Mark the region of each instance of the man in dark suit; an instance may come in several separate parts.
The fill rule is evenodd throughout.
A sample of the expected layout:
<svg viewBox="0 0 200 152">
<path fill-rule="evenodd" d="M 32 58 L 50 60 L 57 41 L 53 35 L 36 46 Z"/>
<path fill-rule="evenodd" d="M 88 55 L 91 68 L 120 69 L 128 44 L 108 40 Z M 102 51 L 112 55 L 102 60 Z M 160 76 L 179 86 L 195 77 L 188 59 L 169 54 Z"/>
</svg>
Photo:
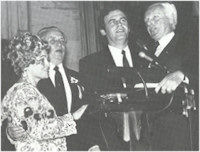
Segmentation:
<svg viewBox="0 0 200 152">
<path fill-rule="evenodd" d="M 43 39 L 48 42 L 51 50 L 49 54 L 50 63 L 49 78 L 45 80 L 40 81 L 38 85 L 39 90 L 45 95 L 54 107 L 58 115 L 62 115 L 68 112 L 72 113 L 77 124 L 77 130 L 78 134 L 67 138 L 68 150 L 87 150 L 90 148 L 98 150 L 98 144 L 96 140 L 89 135 L 93 131 L 97 132 L 95 139 L 101 136 L 99 129 L 97 131 L 97 126 L 93 125 L 95 120 L 91 119 L 85 111 L 87 107 L 92 108 L 85 104 L 83 100 L 87 100 L 85 95 L 83 91 L 83 87 L 79 81 L 78 73 L 63 66 L 63 61 L 66 49 L 65 43 L 65 37 L 63 33 L 58 28 L 54 27 L 45 27 L 38 32 L 38 35 Z M 58 66 L 65 86 L 65 90 L 64 97 L 62 95 L 57 89 L 56 84 L 56 72 L 54 68 Z M 84 116 L 82 116 L 84 112 Z M 69 84 L 69 86 L 66 85 Z"/>
<path fill-rule="evenodd" d="M 38 33 L 39 36 L 43 39 L 48 42 L 50 48 L 49 59 L 50 61 L 49 78 L 44 80 L 40 81 L 38 85 L 38 89 L 44 94 L 54 107 L 58 115 L 62 115 L 65 113 L 72 113 L 74 112 L 83 105 L 83 101 L 81 101 L 82 97 L 82 87 L 79 82 L 78 73 L 72 70 L 65 67 L 64 68 L 63 62 L 65 54 L 66 48 L 66 43 L 64 34 L 56 27 L 46 27 L 41 29 Z M 57 70 L 58 70 L 61 75 L 64 86 L 64 92 L 63 94 L 57 91 L 59 89 L 56 83 L 57 75 Z M 56 66 L 58 69 L 55 69 Z"/>
<path fill-rule="evenodd" d="M 128 40 L 130 29 L 128 22 L 128 19 L 124 12 L 121 8 L 112 7 L 112 6 L 102 10 L 100 15 L 100 19 L 102 24 L 102 28 L 100 30 L 101 35 L 106 37 L 108 43 L 104 47 L 104 49 L 100 51 L 82 58 L 79 63 L 79 71 L 81 75 L 81 80 L 91 91 L 96 92 L 101 92 L 101 91 L 109 93 L 110 91 L 122 89 L 127 87 L 127 85 L 134 85 L 134 79 L 124 79 L 116 74 L 111 72 L 114 67 L 137 67 L 138 63 L 137 54 L 135 54 L 132 46 L 128 44 Z M 100 121 L 102 127 L 102 131 L 105 136 L 105 140 L 107 144 L 106 150 L 129 150 L 129 143 L 130 139 L 126 138 L 120 137 L 117 132 L 116 123 L 112 118 L 117 116 L 117 121 L 122 122 L 121 118 L 128 113 L 124 112 L 113 112 L 110 116 L 98 118 Z M 95 100 L 91 101 L 95 104 Z"/>
<path fill-rule="evenodd" d="M 167 93 L 171 93 L 177 90 L 182 83 L 189 84 L 198 84 L 198 57 L 195 57 L 194 52 L 190 52 L 192 48 L 187 48 L 188 40 L 175 33 L 175 30 L 177 22 L 177 13 L 176 9 L 174 5 L 170 3 L 157 3 L 150 5 L 145 13 L 144 20 L 149 34 L 153 40 L 159 42 L 159 45 L 154 49 L 149 49 L 152 51 L 146 51 L 146 54 L 157 60 L 161 65 L 165 65 L 170 73 L 165 75 L 164 79 L 161 75 L 154 75 L 154 73 L 149 73 L 157 77 L 158 84 L 155 88 L 155 92 L 164 94 Z M 188 118 L 181 114 L 180 109 L 175 111 L 166 113 L 158 113 L 154 119 L 153 123 L 151 140 L 152 142 L 152 150 L 191 150 L 191 136 L 192 134 Z M 173 102 L 182 102 L 180 95 L 179 98 L 175 98 Z M 148 67 L 152 65 L 148 63 Z M 198 88 L 197 87 L 193 85 L 194 88 Z M 191 58 L 193 61 L 192 63 Z M 190 57 L 193 56 L 193 58 Z M 145 63 L 145 61 L 142 62 Z"/>
<path fill-rule="evenodd" d="M 100 18 L 101 27 L 100 32 L 102 36 L 106 37 L 107 41 L 102 50 L 87 56 L 81 59 L 79 63 L 79 70 L 83 77 L 81 77 L 87 86 L 91 87 L 94 89 L 107 89 L 115 87 L 119 87 L 123 88 L 123 85 L 121 81 L 114 77 L 110 77 L 108 70 L 113 67 L 137 67 L 138 63 L 137 55 L 134 50 L 133 46 L 128 40 L 129 35 L 130 31 L 130 27 L 128 23 L 128 19 L 120 7 L 120 9 L 111 6 L 111 8 L 106 8 L 101 11 Z M 128 63 L 128 65 L 123 65 L 123 59 L 124 57 L 123 52 L 124 52 L 126 60 Z"/>
</svg>

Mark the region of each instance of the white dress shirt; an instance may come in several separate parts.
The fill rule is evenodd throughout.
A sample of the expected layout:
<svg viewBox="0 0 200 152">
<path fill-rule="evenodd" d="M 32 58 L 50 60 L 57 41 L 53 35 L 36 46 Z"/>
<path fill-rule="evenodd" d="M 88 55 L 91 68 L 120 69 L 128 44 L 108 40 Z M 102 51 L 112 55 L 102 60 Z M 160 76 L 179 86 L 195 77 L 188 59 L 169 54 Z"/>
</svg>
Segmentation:
<svg viewBox="0 0 200 152">
<path fill-rule="evenodd" d="M 158 41 L 159 43 L 159 45 L 156 50 L 154 55 L 157 57 L 159 57 L 159 56 L 162 52 L 166 46 L 167 46 L 174 36 L 175 34 L 176 33 L 172 32 L 168 34 L 163 37 Z"/>
<path fill-rule="evenodd" d="M 115 115 L 119 115 L 123 117 L 123 122 L 119 122 L 122 123 L 123 123 L 123 137 L 124 141 L 130 141 L 130 136 L 129 123 L 128 118 L 129 114 L 128 112 L 124 112 L 120 113 L 118 112 L 116 113 L 115 114 Z M 122 50 L 109 45 L 108 44 L 109 49 L 116 66 L 119 67 L 123 67 L 123 57 Z M 125 54 L 128 61 L 130 67 L 133 67 L 133 64 L 131 55 L 130 50 L 128 46 L 127 46 L 123 49 L 125 52 Z M 123 84 L 124 86 L 124 83 Z"/>
<path fill-rule="evenodd" d="M 61 74 L 63 80 L 65 91 L 67 102 L 66 100 L 68 108 L 68 113 L 72 112 L 71 111 L 72 99 L 72 93 L 69 82 L 66 75 L 63 65 L 64 64 L 61 64 L 57 65 L 59 69 L 59 71 Z M 49 76 L 54 86 L 55 86 L 55 73 L 56 73 L 54 69 L 55 65 L 51 63 L 50 62 L 49 75 Z"/>
<path fill-rule="evenodd" d="M 119 67 L 123 67 L 123 59 L 122 50 L 114 47 L 110 45 L 108 45 L 108 47 L 110 51 L 111 54 L 116 66 Z M 132 59 L 129 47 L 127 46 L 123 49 L 125 52 L 125 54 L 128 61 L 130 67 L 133 67 Z"/>
</svg>

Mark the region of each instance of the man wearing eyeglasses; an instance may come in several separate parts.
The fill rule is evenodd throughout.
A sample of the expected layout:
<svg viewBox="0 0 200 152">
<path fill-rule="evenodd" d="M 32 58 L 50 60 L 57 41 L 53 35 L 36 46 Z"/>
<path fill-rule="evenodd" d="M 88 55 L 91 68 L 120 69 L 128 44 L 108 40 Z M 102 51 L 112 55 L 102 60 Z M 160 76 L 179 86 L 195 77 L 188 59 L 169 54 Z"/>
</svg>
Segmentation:
<svg viewBox="0 0 200 152">
<path fill-rule="evenodd" d="M 84 129 L 88 129 L 89 124 L 91 120 L 84 117 L 82 120 L 82 116 L 86 109 L 88 105 L 84 105 L 83 100 L 83 87 L 79 81 L 78 73 L 63 66 L 63 61 L 65 56 L 66 46 L 65 34 L 56 27 L 45 27 L 38 32 L 38 35 L 43 39 L 49 43 L 50 49 L 49 58 L 50 62 L 49 79 L 40 82 L 38 86 L 39 90 L 46 96 L 54 107 L 59 116 L 65 113 L 72 113 L 73 116 L 77 124 L 77 135 L 72 136 L 68 137 L 67 144 L 68 142 L 68 150 L 87 150 L 94 145 L 89 138 L 87 139 L 83 139 L 84 137 L 83 133 Z M 58 86 L 63 84 L 59 84 L 59 77 L 58 73 L 60 73 L 63 82 L 64 88 Z M 97 144 L 94 148 L 98 149 Z M 86 132 L 91 130 L 85 130 Z M 93 142 L 96 144 L 98 143 Z M 58 85 L 57 83 L 58 80 Z"/>
<path fill-rule="evenodd" d="M 195 64 L 196 57 L 189 59 L 189 56 L 192 56 L 194 52 L 190 52 L 193 48 L 186 47 L 190 39 L 181 39 L 184 38 L 175 33 L 177 22 L 177 11 L 174 4 L 163 2 L 165 3 L 155 3 L 149 6 L 145 13 L 144 20 L 147 30 L 149 34 L 153 40 L 160 44 L 151 52 L 152 56 L 158 57 L 156 58 L 161 64 L 166 66 L 170 72 L 164 78 L 162 77 L 159 78 L 159 82 L 155 89 L 155 92 L 164 94 L 167 93 L 169 94 L 177 90 L 181 83 L 183 82 L 187 84 L 196 83 L 198 82 L 197 74 L 198 59 Z M 156 118 L 153 123 L 152 144 L 152 150 L 192 150 L 191 140 L 192 135 L 190 131 L 188 120 L 185 116 L 182 115 L 180 110 L 176 110 L 175 112 L 170 112 L 163 114 L 157 114 Z M 180 97 L 175 99 L 173 102 L 182 102 Z"/>
</svg>

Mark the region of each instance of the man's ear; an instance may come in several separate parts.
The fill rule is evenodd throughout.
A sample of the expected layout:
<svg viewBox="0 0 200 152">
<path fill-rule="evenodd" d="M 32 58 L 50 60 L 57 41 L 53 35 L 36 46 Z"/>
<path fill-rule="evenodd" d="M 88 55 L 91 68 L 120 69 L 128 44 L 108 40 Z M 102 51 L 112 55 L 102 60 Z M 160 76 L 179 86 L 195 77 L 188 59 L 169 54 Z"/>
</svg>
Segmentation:
<svg viewBox="0 0 200 152">
<path fill-rule="evenodd" d="M 104 35 L 105 37 L 106 33 L 104 29 L 100 29 L 100 32 L 103 37 Z"/>
</svg>

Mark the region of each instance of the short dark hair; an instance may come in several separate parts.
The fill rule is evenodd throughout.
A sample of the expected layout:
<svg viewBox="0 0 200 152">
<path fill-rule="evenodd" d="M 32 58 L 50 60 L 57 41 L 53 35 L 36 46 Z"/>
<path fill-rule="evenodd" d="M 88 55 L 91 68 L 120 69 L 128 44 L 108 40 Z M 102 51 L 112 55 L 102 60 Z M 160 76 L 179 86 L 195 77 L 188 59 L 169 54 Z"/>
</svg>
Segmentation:
<svg viewBox="0 0 200 152">
<path fill-rule="evenodd" d="M 120 10 L 121 11 L 126 15 L 128 21 L 128 12 L 127 12 L 125 7 L 122 3 L 116 2 L 105 2 L 105 6 L 102 10 L 101 8 L 99 18 L 100 29 L 105 29 L 104 17 L 109 14 L 109 12 L 116 10 Z"/>
</svg>

